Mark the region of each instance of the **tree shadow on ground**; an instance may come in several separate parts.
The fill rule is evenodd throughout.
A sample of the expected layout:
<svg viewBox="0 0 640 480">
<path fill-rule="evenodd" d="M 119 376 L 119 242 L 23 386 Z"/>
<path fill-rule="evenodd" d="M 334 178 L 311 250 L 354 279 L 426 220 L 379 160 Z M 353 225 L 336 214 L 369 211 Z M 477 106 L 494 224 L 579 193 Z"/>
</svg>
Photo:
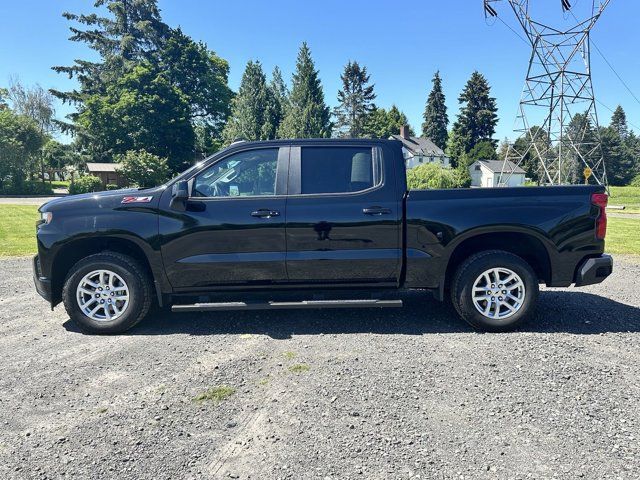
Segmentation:
<svg viewBox="0 0 640 480">
<path fill-rule="evenodd" d="M 342 334 L 364 333 L 414 335 L 473 332 L 471 328 L 459 318 L 451 306 L 437 301 L 427 294 L 419 292 L 409 292 L 402 297 L 405 304 L 404 308 L 394 309 L 342 309 L 308 310 L 238 311 L 171 314 L 168 310 L 157 310 L 143 322 L 124 335 L 164 335 L 179 334 L 202 335 L 240 334 L 264 334 L 276 339 L 287 339 L 294 335 Z M 598 334 L 608 332 L 640 332 L 640 308 L 617 302 L 608 298 L 578 291 L 545 291 L 540 294 L 536 316 L 532 320 L 520 327 L 518 331 L 545 333 Z M 79 328 L 69 319 L 63 326 L 70 332 L 80 332 Z"/>
</svg>

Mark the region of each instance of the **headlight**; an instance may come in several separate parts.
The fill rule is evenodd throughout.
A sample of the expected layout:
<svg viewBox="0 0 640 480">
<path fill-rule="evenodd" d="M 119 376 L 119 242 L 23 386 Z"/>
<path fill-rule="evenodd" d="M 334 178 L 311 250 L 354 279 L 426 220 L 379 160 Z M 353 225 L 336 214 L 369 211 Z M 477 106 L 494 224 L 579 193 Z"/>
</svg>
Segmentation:
<svg viewBox="0 0 640 480">
<path fill-rule="evenodd" d="M 41 212 L 41 217 L 39 221 L 37 221 L 37 226 L 39 226 L 50 223 L 52 219 L 52 212 Z"/>
</svg>

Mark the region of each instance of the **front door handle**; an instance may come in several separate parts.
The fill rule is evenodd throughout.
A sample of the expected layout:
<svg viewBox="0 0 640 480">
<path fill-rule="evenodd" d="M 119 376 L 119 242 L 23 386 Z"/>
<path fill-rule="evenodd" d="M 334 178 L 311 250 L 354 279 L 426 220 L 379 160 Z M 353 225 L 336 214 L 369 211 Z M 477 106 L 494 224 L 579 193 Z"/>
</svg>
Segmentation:
<svg viewBox="0 0 640 480">
<path fill-rule="evenodd" d="M 390 214 L 392 209 L 375 206 L 373 207 L 363 208 L 363 214 L 368 215 L 377 215 Z"/>
<path fill-rule="evenodd" d="M 267 209 L 258 209 L 258 210 L 251 212 L 251 216 L 255 217 L 264 218 L 268 218 L 275 217 L 280 215 L 280 212 L 278 211 Z"/>
</svg>

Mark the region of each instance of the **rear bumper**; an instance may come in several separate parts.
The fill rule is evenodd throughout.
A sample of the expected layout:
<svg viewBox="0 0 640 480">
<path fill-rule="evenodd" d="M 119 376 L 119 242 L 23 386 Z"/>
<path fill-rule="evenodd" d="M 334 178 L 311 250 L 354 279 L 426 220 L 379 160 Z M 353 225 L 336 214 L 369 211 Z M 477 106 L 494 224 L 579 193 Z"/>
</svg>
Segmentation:
<svg viewBox="0 0 640 480">
<path fill-rule="evenodd" d="M 613 258 L 609 255 L 604 254 L 598 257 L 589 258 L 585 260 L 577 267 L 574 282 L 576 287 L 600 283 L 612 273 L 613 265 Z"/>
<path fill-rule="evenodd" d="M 52 296 L 51 291 L 51 280 L 44 276 L 42 276 L 39 259 L 38 255 L 34 256 L 32 261 L 33 271 L 33 277 L 35 286 L 37 293 L 41 296 L 46 300 L 51 303 Z"/>
</svg>

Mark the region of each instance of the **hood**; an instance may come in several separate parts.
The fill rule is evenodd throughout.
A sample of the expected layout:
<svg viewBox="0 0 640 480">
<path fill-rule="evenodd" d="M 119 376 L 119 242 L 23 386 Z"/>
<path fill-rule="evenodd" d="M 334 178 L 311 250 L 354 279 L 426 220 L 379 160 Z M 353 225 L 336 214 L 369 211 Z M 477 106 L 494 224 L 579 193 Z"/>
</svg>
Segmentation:
<svg viewBox="0 0 640 480">
<path fill-rule="evenodd" d="M 40 207 L 39 211 L 44 212 L 61 208 L 82 208 L 86 207 L 109 208 L 113 208 L 121 203 L 125 197 L 135 197 L 139 198 L 146 197 L 153 197 L 151 202 L 155 203 L 164 190 L 164 187 L 156 187 L 154 188 L 132 188 L 80 194 L 56 198 L 46 203 Z M 133 201 L 127 205 L 142 205 L 142 203 Z M 151 203 L 148 201 L 143 204 Z"/>
</svg>

